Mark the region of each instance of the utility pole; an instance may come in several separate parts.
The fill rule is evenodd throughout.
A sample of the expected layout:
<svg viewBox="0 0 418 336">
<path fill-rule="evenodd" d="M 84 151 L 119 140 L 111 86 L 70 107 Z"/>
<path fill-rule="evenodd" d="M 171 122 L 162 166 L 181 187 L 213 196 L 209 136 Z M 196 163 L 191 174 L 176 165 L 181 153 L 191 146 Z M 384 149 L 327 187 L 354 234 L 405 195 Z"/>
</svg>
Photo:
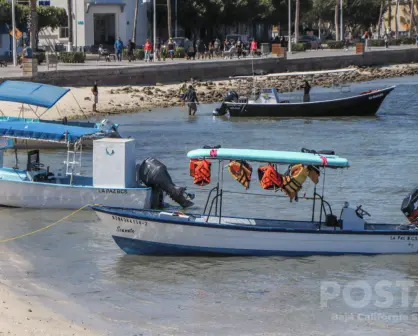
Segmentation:
<svg viewBox="0 0 418 336">
<path fill-rule="evenodd" d="M 12 37 L 13 59 L 13 65 L 16 66 L 17 66 L 17 50 L 16 31 L 15 12 L 15 2 L 16 1 L 12 0 L 12 31 L 13 29 Z"/>
<path fill-rule="evenodd" d="M 340 0 L 340 38 L 342 42 L 344 40 L 343 23 L 343 0 Z"/>
<path fill-rule="evenodd" d="M 134 22 L 133 25 L 132 42 L 136 43 L 136 36 L 137 22 L 138 18 L 139 4 L 139 0 L 135 0 L 136 4 L 135 5 Z"/>
<path fill-rule="evenodd" d="M 153 0 L 153 45 L 154 57 L 154 61 L 156 61 L 156 49 L 157 41 L 156 22 L 156 0 Z"/>
<path fill-rule="evenodd" d="M 291 40 L 291 0 L 288 0 L 288 31 L 289 29 L 288 36 L 288 53 L 290 54 L 292 53 Z"/>
<path fill-rule="evenodd" d="M 178 37 L 178 18 L 177 20 L 178 14 L 178 0 L 175 0 L 175 37 Z"/>
</svg>

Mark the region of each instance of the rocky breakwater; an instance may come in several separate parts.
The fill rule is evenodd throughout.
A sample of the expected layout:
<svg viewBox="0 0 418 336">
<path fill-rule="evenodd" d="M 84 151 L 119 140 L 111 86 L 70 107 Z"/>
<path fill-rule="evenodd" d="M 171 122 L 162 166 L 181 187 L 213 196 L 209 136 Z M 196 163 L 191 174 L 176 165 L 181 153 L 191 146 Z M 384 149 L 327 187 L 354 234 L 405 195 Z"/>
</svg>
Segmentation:
<svg viewBox="0 0 418 336">
<path fill-rule="evenodd" d="M 137 111 L 145 109 L 171 107 L 181 105 L 180 92 L 181 84 L 163 85 L 158 83 L 154 86 L 130 86 L 111 88 L 107 90 L 106 96 L 108 100 L 106 104 L 101 104 L 100 112 L 108 113 Z M 259 89 L 265 87 L 267 88 L 274 87 L 280 92 L 287 92 L 301 89 L 305 80 L 302 76 L 288 77 L 275 77 L 257 76 L 255 79 L 251 77 L 240 79 L 231 79 L 219 81 L 206 81 L 194 79 L 186 84 L 191 84 L 195 87 L 199 99 L 201 103 L 214 103 L 221 102 L 227 91 L 234 90 L 239 92 L 244 95 L 249 95 L 254 88 Z M 311 86 L 330 87 L 336 83 L 349 83 L 370 81 L 371 80 L 414 75 L 418 74 L 418 65 L 410 65 L 374 68 L 366 67 L 352 67 L 356 71 L 339 74 L 326 74 L 316 75 L 308 78 Z"/>
</svg>

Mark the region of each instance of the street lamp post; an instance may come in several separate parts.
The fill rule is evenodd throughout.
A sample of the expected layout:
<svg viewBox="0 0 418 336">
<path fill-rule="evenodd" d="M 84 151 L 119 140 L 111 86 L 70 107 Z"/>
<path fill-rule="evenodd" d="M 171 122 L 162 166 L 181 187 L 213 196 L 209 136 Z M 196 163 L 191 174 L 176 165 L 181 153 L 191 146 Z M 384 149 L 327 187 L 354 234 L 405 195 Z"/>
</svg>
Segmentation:
<svg viewBox="0 0 418 336">
<path fill-rule="evenodd" d="M 291 0 L 288 0 L 288 34 L 288 53 L 290 54 L 292 53 L 291 40 Z"/>
<path fill-rule="evenodd" d="M 178 0 L 175 0 L 175 37 L 178 37 L 178 21 L 177 17 L 178 13 L 177 8 L 178 10 Z"/>
<path fill-rule="evenodd" d="M 343 0 L 340 0 L 340 36 L 342 42 L 344 40 L 343 25 Z"/>
<path fill-rule="evenodd" d="M 17 66 L 17 50 L 16 31 L 15 12 L 15 2 L 16 1 L 12 0 L 12 32 L 13 30 L 12 37 L 12 44 L 13 52 L 12 50 L 13 56 L 13 65 L 16 66 Z"/>
<path fill-rule="evenodd" d="M 156 26 L 156 0 L 153 0 L 153 43 L 154 59 L 155 62 L 156 58 L 156 47 L 157 43 L 156 41 L 157 37 Z"/>
</svg>

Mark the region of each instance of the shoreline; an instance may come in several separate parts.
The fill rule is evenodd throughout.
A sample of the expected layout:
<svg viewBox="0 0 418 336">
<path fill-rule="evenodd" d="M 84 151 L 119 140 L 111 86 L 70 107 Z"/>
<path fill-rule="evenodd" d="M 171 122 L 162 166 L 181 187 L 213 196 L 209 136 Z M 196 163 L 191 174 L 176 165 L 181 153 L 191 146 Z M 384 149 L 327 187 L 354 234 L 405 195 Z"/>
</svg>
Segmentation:
<svg viewBox="0 0 418 336">
<path fill-rule="evenodd" d="M 65 96 L 51 109 L 41 116 L 43 119 L 60 120 L 65 116 L 69 119 L 79 119 L 85 117 L 105 117 L 109 115 L 149 111 L 154 108 L 163 108 L 181 106 L 181 101 L 179 97 L 179 91 L 182 84 L 162 84 L 158 83 L 154 86 L 99 86 L 99 98 L 97 106 L 97 112 L 92 111 L 93 98 L 90 87 L 70 88 L 71 92 Z M 249 95 L 253 86 L 253 77 L 245 79 L 228 79 L 212 81 L 189 81 L 188 84 L 192 83 L 197 92 L 200 103 L 205 104 L 220 103 L 228 90 L 234 90 Z M 338 79 L 339 83 L 350 83 L 365 82 L 380 79 L 409 76 L 418 74 L 418 63 L 377 67 L 349 67 L 357 70 L 353 72 L 340 74 Z M 275 77 L 271 78 L 257 77 L 257 88 L 264 87 L 274 87 L 280 92 L 289 92 L 289 82 L 291 91 L 299 90 L 303 84 L 303 77 L 292 77 L 291 82 L 287 79 Z M 6 116 L 19 116 L 22 111 L 22 105 L 8 102 L 0 102 L 0 109 Z M 312 87 L 332 87 L 333 75 L 324 74 L 316 76 L 309 80 Z M 23 114 L 26 118 L 37 118 L 32 109 L 24 105 Z M 44 113 L 40 112 L 38 116 Z"/>
<path fill-rule="evenodd" d="M 54 298 L 49 289 L 26 279 L 28 273 L 32 268 L 30 263 L 19 255 L 6 247 L 0 248 L 1 255 L 0 260 L 0 269 L 2 269 L 2 273 L 0 277 L 0 335 L 17 336 L 31 336 L 35 335 L 52 336 L 70 336 L 74 335 L 87 336 L 99 336 L 100 334 L 88 328 L 62 316 L 53 309 L 48 307 L 47 302 L 51 300 L 56 301 L 59 297 Z M 60 304 L 69 304 L 60 300 Z"/>
</svg>

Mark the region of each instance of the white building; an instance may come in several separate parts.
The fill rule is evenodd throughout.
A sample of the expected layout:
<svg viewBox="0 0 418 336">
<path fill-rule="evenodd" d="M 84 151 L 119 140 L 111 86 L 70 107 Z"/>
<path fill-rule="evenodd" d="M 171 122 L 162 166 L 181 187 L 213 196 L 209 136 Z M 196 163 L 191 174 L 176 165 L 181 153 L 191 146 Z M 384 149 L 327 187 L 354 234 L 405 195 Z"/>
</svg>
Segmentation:
<svg viewBox="0 0 418 336">
<path fill-rule="evenodd" d="M 136 0 L 72 0 L 73 38 L 73 46 L 77 47 L 105 45 L 113 45 L 116 39 L 120 37 L 126 46 L 128 39 L 132 39 Z M 145 0 L 139 0 L 139 7 L 136 34 L 136 45 L 144 43 L 150 30 L 147 12 L 150 2 Z M 40 35 L 39 45 L 43 45 L 68 44 L 68 26 L 63 26 L 56 30 L 52 31 L 47 31 Z M 68 0 L 52 0 L 48 1 L 38 1 L 39 5 L 48 5 L 63 8 L 68 12 L 67 5 Z"/>
</svg>

